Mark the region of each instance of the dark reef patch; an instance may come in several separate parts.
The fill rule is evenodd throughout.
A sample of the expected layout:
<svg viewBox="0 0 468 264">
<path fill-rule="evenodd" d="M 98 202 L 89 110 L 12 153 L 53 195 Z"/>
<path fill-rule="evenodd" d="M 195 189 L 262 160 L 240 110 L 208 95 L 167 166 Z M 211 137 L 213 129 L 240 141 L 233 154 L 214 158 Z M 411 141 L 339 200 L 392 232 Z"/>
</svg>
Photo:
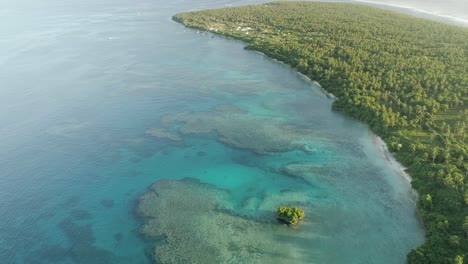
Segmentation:
<svg viewBox="0 0 468 264">
<path fill-rule="evenodd" d="M 69 258 L 68 253 L 70 250 L 69 248 L 63 247 L 59 245 L 47 245 L 33 252 L 27 257 L 25 261 L 28 263 L 51 263 L 64 262 Z M 9 263 L 11 262 L 7 262 L 5 263 Z M 3 261 L 5 261 L 4 258 Z"/>
<path fill-rule="evenodd" d="M 70 212 L 70 216 L 71 215 L 73 219 L 78 220 L 87 220 L 92 218 L 91 212 L 90 214 L 89 211 L 81 209 L 75 209 Z"/>
<path fill-rule="evenodd" d="M 119 232 L 119 233 L 114 234 L 114 240 L 118 242 L 122 240 L 123 236 L 122 233 Z"/>
<path fill-rule="evenodd" d="M 82 226 L 74 223 L 71 218 L 67 218 L 60 222 L 59 225 L 60 229 L 64 232 L 71 245 L 67 250 L 69 256 L 73 262 L 86 264 L 90 263 L 111 264 L 115 263 L 116 258 L 113 254 L 108 251 L 100 249 L 94 246 L 95 240 L 91 225 L 89 224 Z"/>
<path fill-rule="evenodd" d="M 59 205 L 64 208 L 68 208 L 77 206 L 80 201 L 80 197 L 78 196 L 72 196 L 70 197 L 62 203 Z"/>
<path fill-rule="evenodd" d="M 104 199 L 100 201 L 100 203 L 103 207 L 108 208 L 113 208 L 115 203 L 114 204 L 114 200 L 106 199 Z"/>
</svg>

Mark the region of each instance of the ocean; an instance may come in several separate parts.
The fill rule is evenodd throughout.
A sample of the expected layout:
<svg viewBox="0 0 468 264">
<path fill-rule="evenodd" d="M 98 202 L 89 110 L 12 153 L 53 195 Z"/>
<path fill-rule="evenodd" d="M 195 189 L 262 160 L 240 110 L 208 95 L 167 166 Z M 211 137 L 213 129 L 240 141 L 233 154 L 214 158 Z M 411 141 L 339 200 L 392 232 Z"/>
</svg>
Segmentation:
<svg viewBox="0 0 468 264">
<path fill-rule="evenodd" d="M 204 239 L 223 260 L 234 262 L 243 260 L 234 245 L 226 250 L 230 233 L 251 234 L 241 244 L 261 261 L 266 259 L 279 263 L 286 258 L 301 263 L 404 263 L 406 254 L 424 241 L 424 232 L 416 212 L 415 197 L 409 182 L 381 147 L 366 125 L 331 110 L 332 102 L 315 85 L 284 65 L 255 52 L 244 50 L 241 42 L 187 29 L 171 20 L 172 15 L 185 11 L 259 3 L 260 1 L 109 0 L 95 1 L 9 1 L 1 0 L 0 5 L 0 203 L 0 258 L 2 263 L 150 263 L 155 253 L 169 261 L 197 256 L 196 248 L 182 248 L 141 233 L 146 221 L 138 207 L 141 196 L 149 192 L 152 184 L 172 187 L 160 190 L 162 196 L 154 205 L 162 209 L 157 228 L 169 242 L 188 241 L 199 233 L 210 233 Z M 274 223 L 274 211 L 280 205 L 299 206 L 305 210 L 306 218 L 296 230 Z M 188 216 L 202 224 L 194 226 L 176 210 L 187 200 L 204 209 L 202 201 L 215 201 L 216 210 L 195 211 Z M 221 227 L 243 223 L 238 229 L 218 228 L 205 219 L 206 215 L 212 216 Z M 165 201 L 172 201 L 176 208 L 164 208 Z M 266 251 L 264 245 L 279 247 L 277 251 Z M 414 2 L 415 8 L 423 8 L 419 2 Z"/>
</svg>

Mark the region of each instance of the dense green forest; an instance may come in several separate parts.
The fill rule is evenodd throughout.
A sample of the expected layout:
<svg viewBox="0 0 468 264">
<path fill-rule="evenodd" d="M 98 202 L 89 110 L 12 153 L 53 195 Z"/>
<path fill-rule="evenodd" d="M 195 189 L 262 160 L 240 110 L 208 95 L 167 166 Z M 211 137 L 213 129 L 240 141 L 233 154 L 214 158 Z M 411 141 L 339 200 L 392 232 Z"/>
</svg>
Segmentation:
<svg viewBox="0 0 468 264">
<path fill-rule="evenodd" d="M 187 26 L 242 40 L 248 43 L 247 49 L 257 50 L 286 63 L 312 79 L 319 81 L 325 89 L 336 96 L 333 107 L 367 123 L 374 132 L 383 138 L 398 160 L 407 167 L 412 179 L 412 184 L 419 194 L 418 210 L 427 232 L 427 240 L 423 245 L 408 254 L 408 263 L 459 263 L 468 262 L 468 156 L 467 135 L 468 111 L 466 104 L 468 97 L 468 28 L 452 26 L 357 4 L 286 2 L 177 14 L 173 19 Z"/>
</svg>

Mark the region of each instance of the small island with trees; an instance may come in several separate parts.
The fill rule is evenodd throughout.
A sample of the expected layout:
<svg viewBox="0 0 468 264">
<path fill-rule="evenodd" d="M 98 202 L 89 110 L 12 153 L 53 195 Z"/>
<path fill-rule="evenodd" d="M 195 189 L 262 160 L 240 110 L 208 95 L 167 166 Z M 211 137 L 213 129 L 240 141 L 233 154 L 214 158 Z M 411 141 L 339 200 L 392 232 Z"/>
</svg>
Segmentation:
<svg viewBox="0 0 468 264">
<path fill-rule="evenodd" d="M 418 211 L 426 230 L 426 242 L 408 254 L 408 263 L 463 263 L 463 258 L 468 258 L 468 148 L 466 132 L 468 120 L 468 28 L 459 27 L 358 4 L 307 2 L 275 2 L 258 5 L 208 10 L 177 14 L 172 18 L 185 26 L 248 42 L 247 49 L 258 51 L 289 65 L 312 80 L 318 81 L 328 93 L 335 95 L 338 99 L 333 101 L 333 109 L 345 113 L 368 124 L 371 130 L 384 140 L 399 162 L 405 166 L 412 179 L 411 185 L 419 194 Z"/>
<path fill-rule="evenodd" d="M 300 208 L 292 207 L 280 206 L 277 211 L 277 219 L 287 224 L 291 227 L 296 227 L 299 222 L 299 221 L 303 219 L 305 215 L 303 210 L 299 209 Z"/>
</svg>

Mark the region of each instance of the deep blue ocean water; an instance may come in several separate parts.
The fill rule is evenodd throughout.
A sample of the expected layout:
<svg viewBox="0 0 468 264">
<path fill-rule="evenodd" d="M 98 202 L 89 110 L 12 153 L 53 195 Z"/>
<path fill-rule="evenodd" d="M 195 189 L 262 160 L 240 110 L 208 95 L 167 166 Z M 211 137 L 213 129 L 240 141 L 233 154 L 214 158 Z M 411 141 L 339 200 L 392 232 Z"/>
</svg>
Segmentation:
<svg viewBox="0 0 468 264">
<path fill-rule="evenodd" d="M 286 66 L 244 48 L 244 43 L 185 29 L 170 19 L 174 13 L 199 9 L 256 3 L 252 1 L 147 1 L 61 1 L 49 0 L 38 3 L 30 1 L 0 2 L 0 170 L 0 263 L 148 263 L 154 241 L 143 238 L 140 232 L 143 221 L 135 212 L 138 199 L 154 181 L 192 178 L 229 192 L 234 211 L 260 217 L 257 212 L 271 209 L 282 203 L 302 203 L 308 217 L 287 243 L 308 253 L 295 255 L 297 263 L 404 263 L 406 253 L 423 242 L 424 234 L 415 209 L 415 198 L 407 179 L 399 173 L 378 147 L 375 138 L 366 126 L 331 110 L 331 102 L 319 89 Z M 255 153 L 255 143 L 263 143 L 272 138 L 284 137 L 293 141 L 305 130 L 309 133 L 290 149 L 272 153 Z M 282 168 L 292 164 L 305 164 L 317 167 L 319 172 L 307 181 L 282 174 Z M 159 129 L 180 137 L 180 142 L 148 134 L 149 129 Z M 212 133 L 196 133 L 196 124 L 187 123 L 187 118 L 205 120 L 199 126 L 212 128 Z M 293 197 L 280 200 L 285 190 Z M 222 129 L 227 126 L 236 133 L 230 134 Z M 276 134 L 262 127 L 277 128 Z M 294 126 L 294 131 L 282 129 L 286 126 Z M 163 122 L 164 117 L 175 121 Z"/>
</svg>

